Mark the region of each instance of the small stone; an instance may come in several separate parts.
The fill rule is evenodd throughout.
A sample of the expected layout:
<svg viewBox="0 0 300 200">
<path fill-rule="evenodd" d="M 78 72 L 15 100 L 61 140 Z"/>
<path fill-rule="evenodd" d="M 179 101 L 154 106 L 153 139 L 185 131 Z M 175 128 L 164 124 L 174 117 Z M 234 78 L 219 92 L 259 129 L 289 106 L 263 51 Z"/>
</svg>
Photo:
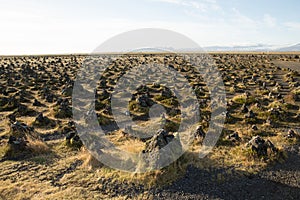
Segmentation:
<svg viewBox="0 0 300 200">
<path fill-rule="evenodd" d="M 293 130 L 291 129 L 289 130 L 287 135 L 284 136 L 288 138 L 292 138 L 296 137 L 296 132 Z"/>
<path fill-rule="evenodd" d="M 241 107 L 241 112 L 244 113 L 250 112 L 249 111 L 249 110 L 247 106 L 245 105 L 247 104 L 243 104 L 242 109 Z"/>
<path fill-rule="evenodd" d="M 125 111 L 125 115 L 128 116 L 130 116 L 130 111 L 126 110 L 128 111 Z"/>
<path fill-rule="evenodd" d="M 172 97 L 172 93 L 171 90 L 164 88 L 166 89 L 162 90 L 161 95 L 162 96 L 166 98 L 171 98 Z"/>
<path fill-rule="evenodd" d="M 227 136 L 227 139 L 234 141 L 240 141 L 241 138 L 240 138 L 238 133 L 236 132 L 233 133 Z"/>
<path fill-rule="evenodd" d="M 252 130 L 257 131 L 258 129 L 256 125 L 253 125 L 251 128 Z"/>
<path fill-rule="evenodd" d="M 194 133 L 194 138 L 199 139 L 200 138 L 204 138 L 206 134 L 205 133 L 203 130 L 203 129 L 202 125 L 198 125 L 200 126 L 197 126 L 196 131 Z"/>
<path fill-rule="evenodd" d="M 9 114 L 8 117 L 10 122 L 12 123 L 16 122 L 16 116 L 12 114 Z"/>
<path fill-rule="evenodd" d="M 251 110 L 245 115 L 245 118 L 251 118 L 249 119 L 254 118 L 256 117 L 255 113 Z"/>
<path fill-rule="evenodd" d="M 76 132 L 74 131 L 70 131 L 72 132 L 67 133 L 66 138 L 66 140 L 71 140 L 76 134 Z"/>
<path fill-rule="evenodd" d="M 44 119 L 43 113 L 38 113 L 40 114 L 36 117 L 36 121 L 37 121 L 41 123 L 45 120 Z"/>
<path fill-rule="evenodd" d="M 150 100 L 148 96 L 143 94 L 144 95 L 140 95 L 137 99 L 136 101 L 138 102 L 140 106 L 145 107 L 154 105 L 153 104 L 151 100 Z"/>
<path fill-rule="evenodd" d="M 33 106 L 42 106 L 42 104 L 43 103 L 39 102 L 36 98 L 33 103 Z"/>
</svg>

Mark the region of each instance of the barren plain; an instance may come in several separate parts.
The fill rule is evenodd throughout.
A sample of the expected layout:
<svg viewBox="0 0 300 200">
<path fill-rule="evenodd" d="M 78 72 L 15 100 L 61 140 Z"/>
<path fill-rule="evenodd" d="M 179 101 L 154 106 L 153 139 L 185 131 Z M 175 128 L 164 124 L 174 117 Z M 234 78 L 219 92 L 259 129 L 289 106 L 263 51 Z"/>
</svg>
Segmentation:
<svg viewBox="0 0 300 200">
<path fill-rule="evenodd" d="M 210 97 L 210 92 L 201 76 L 188 61 L 198 58 L 200 54 L 189 54 L 183 57 L 173 54 L 147 54 L 129 54 L 113 60 L 116 55 L 98 55 L 102 59 L 111 61 L 98 83 L 95 93 L 95 111 L 99 124 L 106 128 L 106 137 L 121 149 L 130 152 L 154 152 L 176 139 L 175 135 L 180 123 L 180 103 L 173 92 L 163 85 L 154 83 L 139 86 L 128 103 L 128 116 L 141 125 L 149 123 L 149 108 L 157 103 L 166 109 L 164 128 L 153 132 L 154 137 L 140 139 L 115 126 L 110 104 L 111 95 L 118 79 L 127 71 L 133 67 L 150 62 L 165 65 L 183 74 L 193 88 L 200 105 L 199 110 L 201 117 L 195 129 L 191 134 L 194 140 L 188 151 L 172 164 L 162 169 L 140 174 L 118 171 L 102 164 L 93 157 L 81 141 L 72 118 L 72 95 L 74 82 L 78 71 L 87 55 L 4 56 L 0 57 L 0 199 L 300 199 L 300 53 L 214 53 L 210 54 L 222 77 L 226 91 L 226 102 L 227 106 L 226 119 L 221 136 L 213 150 L 204 158 L 200 159 L 198 154 L 209 125 L 212 103 Z"/>
</svg>

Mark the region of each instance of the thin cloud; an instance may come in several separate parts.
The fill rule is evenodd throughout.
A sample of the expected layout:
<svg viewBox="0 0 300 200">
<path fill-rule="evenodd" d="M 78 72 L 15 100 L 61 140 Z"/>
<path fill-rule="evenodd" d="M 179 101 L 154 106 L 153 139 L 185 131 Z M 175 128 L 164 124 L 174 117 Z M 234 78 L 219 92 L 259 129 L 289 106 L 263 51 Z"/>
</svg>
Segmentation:
<svg viewBox="0 0 300 200">
<path fill-rule="evenodd" d="M 204 12 L 214 11 L 221 10 L 221 8 L 218 4 L 217 1 L 213 0 L 203 0 L 199 1 L 187 0 L 153 0 L 151 1 L 159 2 L 168 3 L 177 5 L 187 7 L 185 8 L 195 9 L 199 11 Z"/>
<path fill-rule="evenodd" d="M 275 18 L 268 14 L 265 14 L 263 18 L 263 22 L 269 27 L 275 27 L 276 25 L 276 20 L 277 22 L 276 18 Z"/>
<path fill-rule="evenodd" d="M 300 22 L 287 22 L 283 24 L 285 25 L 284 26 L 291 30 L 293 30 L 300 31 Z"/>
<path fill-rule="evenodd" d="M 231 18 L 231 21 L 238 26 L 242 28 L 253 29 L 257 29 L 259 25 L 258 22 L 247 16 L 241 13 L 238 9 L 234 8 L 232 8 L 233 14 Z"/>
</svg>

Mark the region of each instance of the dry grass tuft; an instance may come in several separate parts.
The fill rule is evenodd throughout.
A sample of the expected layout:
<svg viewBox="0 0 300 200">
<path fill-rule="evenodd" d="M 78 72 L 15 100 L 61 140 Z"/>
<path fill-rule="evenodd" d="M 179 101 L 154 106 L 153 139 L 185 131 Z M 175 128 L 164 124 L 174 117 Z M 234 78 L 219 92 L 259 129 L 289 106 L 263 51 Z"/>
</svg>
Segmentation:
<svg viewBox="0 0 300 200">
<path fill-rule="evenodd" d="M 37 155 L 46 153 L 50 152 L 50 149 L 43 141 L 39 140 L 34 140 L 30 138 L 29 137 L 27 146 L 34 155 Z"/>
<path fill-rule="evenodd" d="M 87 169 L 89 170 L 98 169 L 102 167 L 104 165 L 100 162 L 92 155 L 90 153 L 87 149 L 83 147 L 80 154 L 79 155 L 79 159 L 83 160 L 84 161 L 82 165 L 82 167 Z"/>
<path fill-rule="evenodd" d="M 291 92 L 287 94 L 284 98 L 284 99 L 286 102 L 291 104 L 295 104 L 295 94 L 294 94 Z"/>
</svg>

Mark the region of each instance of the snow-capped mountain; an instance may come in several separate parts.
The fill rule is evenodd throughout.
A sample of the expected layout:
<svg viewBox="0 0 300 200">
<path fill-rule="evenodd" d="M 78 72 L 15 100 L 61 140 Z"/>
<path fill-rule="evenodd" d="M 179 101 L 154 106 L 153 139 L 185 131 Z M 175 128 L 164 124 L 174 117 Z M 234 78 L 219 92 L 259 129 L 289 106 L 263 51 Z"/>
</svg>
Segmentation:
<svg viewBox="0 0 300 200">
<path fill-rule="evenodd" d="M 268 45 L 260 44 L 256 45 L 252 45 L 246 46 L 248 45 L 242 46 L 212 46 L 204 47 L 203 49 L 206 51 L 262 51 L 283 52 L 296 51 L 300 51 L 300 42 L 299 44 L 283 46 Z"/>
</svg>

